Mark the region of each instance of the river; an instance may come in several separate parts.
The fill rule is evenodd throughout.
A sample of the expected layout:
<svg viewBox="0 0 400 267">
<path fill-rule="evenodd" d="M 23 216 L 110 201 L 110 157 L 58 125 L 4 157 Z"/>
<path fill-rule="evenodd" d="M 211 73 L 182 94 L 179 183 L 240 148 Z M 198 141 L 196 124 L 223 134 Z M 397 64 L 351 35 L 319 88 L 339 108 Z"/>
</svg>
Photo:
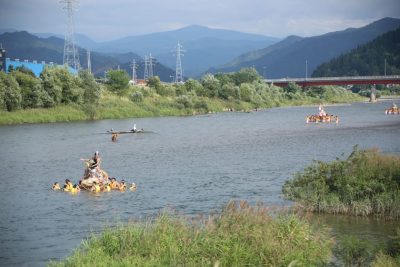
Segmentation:
<svg viewBox="0 0 400 267">
<path fill-rule="evenodd" d="M 391 102 L 383 101 L 375 104 L 358 103 L 325 107 L 328 113 L 338 115 L 341 119 L 339 124 L 305 124 L 305 115 L 318 112 L 317 107 L 299 107 L 277 108 L 251 113 L 223 113 L 197 116 L 110 120 L 83 122 L 0 126 L 0 266 L 44 266 L 51 259 L 56 260 L 68 256 L 91 233 L 100 231 L 104 226 L 126 222 L 130 219 L 143 219 L 156 214 L 164 207 L 172 207 L 180 213 L 188 215 L 218 211 L 231 199 L 242 199 L 252 202 L 261 201 L 268 205 L 287 205 L 291 203 L 282 199 L 281 187 L 285 180 L 292 178 L 294 173 L 302 170 L 315 159 L 327 161 L 348 155 L 356 143 L 362 148 L 378 147 L 382 152 L 400 154 L 400 116 L 384 114 L 384 109 L 390 106 Z M 62 185 L 66 177 L 77 183 L 84 170 L 84 165 L 80 158 L 89 158 L 95 151 L 99 151 L 102 158 L 102 168 L 112 176 L 136 183 L 138 187 L 136 192 L 112 192 L 96 195 L 85 191 L 75 195 L 50 190 L 51 186 L 56 180 Z M 384 238 L 394 227 L 394 223 L 365 219 L 341 219 L 337 215 L 332 226 L 349 233 L 357 231 L 364 235 L 370 235 Z M 111 137 L 104 132 L 109 129 L 128 130 L 135 124 L 149 132 L 144 133 L 120 135 L 117 142 L 111 142 Z"/>
</svg>

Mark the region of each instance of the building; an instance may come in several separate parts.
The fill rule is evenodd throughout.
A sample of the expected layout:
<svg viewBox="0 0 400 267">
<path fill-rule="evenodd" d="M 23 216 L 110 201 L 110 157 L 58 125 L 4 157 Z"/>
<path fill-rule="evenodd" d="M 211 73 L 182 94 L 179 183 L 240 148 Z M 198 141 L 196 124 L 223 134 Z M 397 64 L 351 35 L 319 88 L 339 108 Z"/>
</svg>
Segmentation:
<svg viewBox="0 0 400 267">
<path fill-rule="evenodd" d="M 44 70 L 45 66 L 58 66 L 63 67 L 63 65 L 54 64 L 53 62 L 46 63 L 45 61 L 41 61 L 40 63 L 36 61 L 35 60 L 30 62 L 26 60 L 21 61 L 20 59 L 16 59 L 12 60 L 10 58 L 6 58 L 6 50 L 2 48 L 0 48 L 0 71 L 4 71 L 4 72 L 8 73 L 11 65 L 13 69 L 15 69 L 19 67 L 24 67 L 30 70 L 34 73 L 36 77 L 39 77 L 42 71 Z M 71 67 L 68 67 L 69 71 L 73 74 L 77 74 L 77 70 Z"/>
</svg>

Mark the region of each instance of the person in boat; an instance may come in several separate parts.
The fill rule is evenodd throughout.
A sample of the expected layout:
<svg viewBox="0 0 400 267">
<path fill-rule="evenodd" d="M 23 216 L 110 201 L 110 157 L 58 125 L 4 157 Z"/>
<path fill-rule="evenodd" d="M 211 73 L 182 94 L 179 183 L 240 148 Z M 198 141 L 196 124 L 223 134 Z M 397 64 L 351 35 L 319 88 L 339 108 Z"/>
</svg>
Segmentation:
<svg viewBox="0 0 400 267">
<path fill-rule="evenodd" d="M 319 114 L 317 115 L 322 116 L 326 116 L 326 112 L 324 110 L 322 105 L 319 105 Z"/>
<path fill-rule="evenodd" d="M 98 151 L 96 151 L 93 157 L 89 159 L 80 159 L 87 162 L 87 167 L 84 174 L 84 179 L 89 178 L 92 174 L 96 174 L 99 170 L 100 172 L 100 167 L 101 159 Z"/>
<path fill-rule="evenodd" d="M 131 128 L 131 132 L 135 132 L 133 133 L 137 132 L 136 124 L 134 124 L 132 130 Z"/>
<path fill-rule="evenodd" d="M 61 188 L 58 182 L 55 182 L 52 187 L 53 190 L 60 190 Z"/>
</svg>

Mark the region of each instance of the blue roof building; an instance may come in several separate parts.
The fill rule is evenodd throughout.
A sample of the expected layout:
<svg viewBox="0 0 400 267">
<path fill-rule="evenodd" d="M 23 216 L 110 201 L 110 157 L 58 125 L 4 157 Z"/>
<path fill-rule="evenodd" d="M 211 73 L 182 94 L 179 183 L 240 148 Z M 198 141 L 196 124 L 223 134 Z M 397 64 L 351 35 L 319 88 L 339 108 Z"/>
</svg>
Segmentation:
<svg viewBox="0 0 400 267">
<path fill-rule="evenodd" d="M 36 77 L 39 77 L 45 66 L 57 66 L 64 67 L 61 65 L 55 64 L 51 62 L 47 64 L 43 61 L 39 63 L 36 61 L 29 62 L 28 60 L 21 61 L 18 59 L 12 60 L 8 58 L 6 58 L 5 63 L 5 72 L 8 73 L 9 69 L 10 65 L 11 67 L 12 65 L 15 70 L 17 67 L 22 67 L 22 66 L 30 70 L 34 73 Z M 71 74 L 77 74 L 78 72 L 77 70 L 69 66 L 68 68 Z"/>
</svg>

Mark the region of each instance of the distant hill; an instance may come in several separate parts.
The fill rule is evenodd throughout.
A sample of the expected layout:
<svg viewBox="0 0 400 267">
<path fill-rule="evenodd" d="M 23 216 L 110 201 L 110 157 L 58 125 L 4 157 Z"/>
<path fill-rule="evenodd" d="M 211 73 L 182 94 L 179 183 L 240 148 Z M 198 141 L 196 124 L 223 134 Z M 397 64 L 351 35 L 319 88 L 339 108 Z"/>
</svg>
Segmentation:
<svg viewBox="0 0 400 267">
<path fill-rule="evenodd" d="M 27 60 L 31 61 L 33 60 L 51 62 L 58 64 L 62 64 L 63 60 L 64 40 L 56 37 L 41 38 L 24 31 L 17 32 L 7 32 L 0 35 L 0 42 L 6 50 L 6 56 L 13 59 Z M 104 71 L 111 69 L 114 69 L 125 64 L 129 66 L 134 58 L 138 62 L 142 61 L 141 57 L 133 53 L 128 53 L 120 54 L 116 53 L 112 54 L 105 54 L 97 52 L 91 52 L 91 61 L 92 71 L 95 75 L 104 76 Z M 173 70 L 163 66 L 159 66 L 159 72 L 160 78 L 165 77 L 164 81 L 171 81 L 169 76 L 174 74 Z M 87 65 L 86 50 L 79 48 L 79 55 L 81 66 L 86 69 Z"/>
<path fill-rule="evenodd" d="M 255 67 L 260 74 L 266 74 L 266 78 L 299 77 L 304 77 L 306 74 L 306 60 L 307 62 L 308 77 L 314 71 L 317 66 L 353 49 L 372 40 L 382 34 L 395 29 L 400 26 L 400 19 L 389 18 L 385 18 L 360 28 L 351 28 L 346 30 L 329 33 L 315 37 L 286 39 L 272 46 L 253 52 L 253 58 L 248 53 L 221 67 L 208 70 L 211 72 L 224 72 L 237 71 L 244 67 Z"/>
<path fill-rule="evenodd" d="M 176 30 L 136 36 L 131 36 L 112 41 L 100 43 L 90 46 L 90 48 L 100 52 L 117 53 L 134 52 L 142 56 L 152 54 L 159 62 L 175 69 L 176 58 L 173 51 L 179 41 L 186 51 L 185 55 L 182 59 L 183 68 L 186 76 L 194 76 L 200 74 L 212 66 L 220 65 L 245 52 L 264 47 L 279 41 L 279 39 L 265 36 L 220 29 L 213 29 L 206 27 L 195 25 Z"/>
<path fill-rule="evenodd" d="M 327 77 L 350 76 L 385 75 L 385 59 L 386 61 L 386 75 L 400 75 L 400 27 L 395 30 L 388 32 L 378 37 L 372 41 L 358 47 L 353 50 L 317 67 L 312 76 L 315 77 Z"/>
</svg>

